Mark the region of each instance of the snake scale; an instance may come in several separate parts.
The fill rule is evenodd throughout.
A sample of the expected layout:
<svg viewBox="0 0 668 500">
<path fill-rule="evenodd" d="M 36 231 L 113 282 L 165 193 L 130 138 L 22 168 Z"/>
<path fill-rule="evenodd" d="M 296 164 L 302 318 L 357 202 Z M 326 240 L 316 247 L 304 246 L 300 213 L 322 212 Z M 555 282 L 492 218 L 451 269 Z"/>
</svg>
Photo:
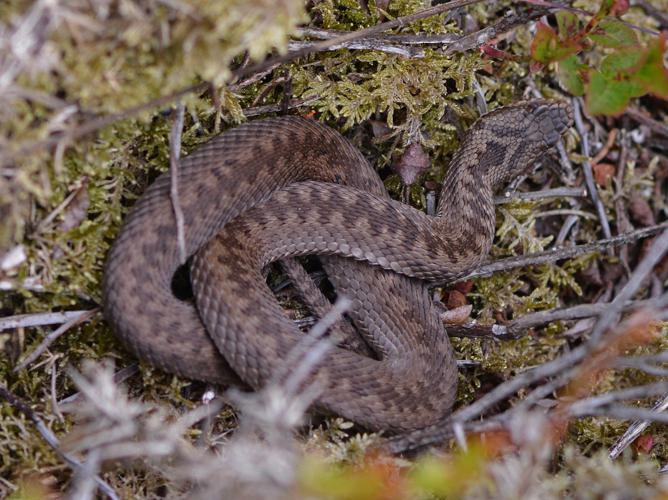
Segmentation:
<svg viewBox="0 0 668 500">
<path fill-rule="evenodd" d="M 457 370 L 451 347 L 428 293 L 428 286 L 456 278 L 475 268 L 489 253 L 495 225 L 493 190 L 528 170 L 536 159 L 554 145 L 572 121 L 567 104 L 544 101 L 530 101 L 498 109 L 478 120 L 470 129 L 453 158 L 442 186 L 436 218 L 390 199 L 374 169 L 347 139 L 313 120 L 296 117 L 271 118 L 247 123 L 217 136 L 180 161 L 178 176 L 180 205 L 183 211 L 187 253 L 193 257 L 190 271 L 196 305 L 175 298 L 170 285 L 179 263 L 175 218 L 170 199 L 170 177 L 164 173 L 144 193 L 129 214 L 108 256 L 103 287 L 105 316 L 118 336 L 141 358 L 166 371 L 195 379 L 227 384 L 243 383 L 256 390 L 264 385 L 303 335 L 285 314 L 267 285 L 263 270 L 271 262 L 301 255 L 318 255 L 338 293 L 353 299 L 349 316 L 374 354 L 369 357 L 337 346 L 329 351 L 316 376 L 324 389 L 314 405 L 318 409 L 339 414 L 371 429 L 400 433 L 431 425 L 450 412 L 456 392 Z"/>
</svg>

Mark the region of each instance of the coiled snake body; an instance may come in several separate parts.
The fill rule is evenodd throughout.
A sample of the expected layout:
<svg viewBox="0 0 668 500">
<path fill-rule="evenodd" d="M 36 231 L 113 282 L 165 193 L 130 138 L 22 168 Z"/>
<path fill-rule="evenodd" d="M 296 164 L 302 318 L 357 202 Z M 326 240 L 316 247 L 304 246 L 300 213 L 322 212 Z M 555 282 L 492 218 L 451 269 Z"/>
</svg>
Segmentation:
<svg viewBox="0 0 668 500">
<path fill-rule="evenodd" d="M 266 284 L 261 269 L 274 260 L 317 253 L 337 291 L 353 299 L 350 317 L 376 356 L 367 357 L 339 347 L 331 349 L 317 375 L 325 388 L 315 405 L 373 429 L 402 432 L 430 425 L 449 413 L 456 393 L 457 371 L 451 347 L 430 300 L 426 285 L 450 280 L 471 270 L 487 256 L 494 231 L 494 188 L 529 169 L 533 161 L 555 144 L 571 120 L 567 105 L 543 101 L 532 101 L 495 110 L 473 125 L 453 159 L 441 191 L 436 218 L 390 199 L 377 175 L 360 153 L 336 132 L 312 120 L 293 117 L 267 119 L 243 125 L 209 141 L 181 161 L 179 169 L 179 197 L 184 216 L 187 253 L 194 256 L 191 273 L 197 308 L 173 296 L 170 285 L 179 261 L 169 177 L 163 174 L 148 188 L 129 215 L 108 257 L 103 287 L 105 315 L 115 331 L 138 356 L 167 371 L 196 379 L 225 383 L 241 381 L 255 389 L 263 386 L 302 335 L 285 315 Z"/>
</svg>

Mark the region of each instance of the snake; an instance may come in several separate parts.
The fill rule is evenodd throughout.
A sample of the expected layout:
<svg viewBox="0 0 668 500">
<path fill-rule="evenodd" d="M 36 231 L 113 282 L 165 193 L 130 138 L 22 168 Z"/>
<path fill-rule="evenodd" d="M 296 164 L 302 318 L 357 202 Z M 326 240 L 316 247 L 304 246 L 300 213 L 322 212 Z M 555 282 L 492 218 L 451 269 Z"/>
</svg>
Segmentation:
<svg viewBox="0 0 668 500">
<path fill-rule="evenodd" d="M 567 103 L 534 99 L 502 107 L 485 114 L 470 127 L 453 156 L 442 183 L 435 217 L 391 198 L 373 167 L 348 139 L 312 118 L 284 116 L 248 122 L 210 139 L 178 162 L 177 187 L 194 301 L 177 297 L 172 290 L 173 276 L 182 263 L 169 173 L 162 174 L 147 188 L 130 211 L 108 254 L 103 281 L 103 315 L 121 341 L 138 357 L 164 371 L 192 379 L 259 390 L 272 381 L 304 335 L 284 311 L 266 282 L 269 264 L 309 255 L 317 255 L 338 296 L 351 298 L 348 319 L 368 348 L 367 354 L 339 344 L 329 348 L 309 381 L 321 389 L 312 406 L 314 410 L 339 415 L 371 430 L 399 434 L 432 425 L 450 413 L 456 397 L 458 374 L 453 350 L 430 294 L 431 288 L 465 275 L 483 262 L 490 251 L 495 229 L 494 192 L 528 170 L 559 141 L 573 119 Z"/>
</svg>

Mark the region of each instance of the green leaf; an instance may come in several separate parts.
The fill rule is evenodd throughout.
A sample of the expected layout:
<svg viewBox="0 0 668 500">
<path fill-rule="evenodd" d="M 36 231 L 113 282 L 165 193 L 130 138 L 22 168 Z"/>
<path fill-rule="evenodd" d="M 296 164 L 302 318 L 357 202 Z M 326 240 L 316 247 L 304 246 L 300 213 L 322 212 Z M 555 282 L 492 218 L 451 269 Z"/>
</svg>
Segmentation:
<svg viewBox="0 0 668 500">
<path fill-rule="evenodd" d="M 643 60 L 645 55 L 642 51 L 636 50 L 626 50 L 622 51 L 617 51 L 607 56 L 602 60 L 599 68 L 604 77 L 609 80 L 627 81 L 629 86 L 629 92 L 631 97 L 640 97 L 646 93 L 645 87 L 633 78 L 634 70 Z"/>
<path fill-rule="evenodd" d="M 667 33 L 663 32 L 660 37 L 649 43 L 644 60 L 638 69 L 631 74 L 631 80 L 635 83 L 642 85 L 646 91 L 663 98 L 668 98 L 668 72 L 663 62 Z"/>
<path fill-rule="evenodd" d="M 572 55 L 567 58 L 559 62 L 557 72 L 558 78 L 561 85 L 564 89 L 573 95 L 578 96 L 582 96 L 584 93 L 584 83 L 580 73 L 582 71 L 586 71 L 587 66 L 579 63 L 576 55 Z"/>
<path fill-rule="evenodd" d="M 615 115 L 623 112 L 633 94 L 633 87 L 627 80 L 619 80 L 609 79 L 600 72 L 594 71 L 590 73 L 590 79 L 586 89 L 586 104 L 588 112 L 592 114 Z"/>
<path fill-rule="evenodd" d="M 603 47 L 614 48 L 626 48 L 638 45 L 638 39 L 634 31 L 617 19 L 611 18 L 606 18 L 600 22 L 596 28 L 588 35 L 591 40 Z"/>
<path fill-rule="evenodd" d="M 610 15 L 614 16 L 623 14 L 629 8 L 628 0 L 603 0 L 598 11 L 595 16 L 598 20 L 602 19 Z"/>
<path fill-rule="evenodd" d="M 613 78 L 618 77 L 621 75 L 628 75 L 643 62 L 645 55 L 642 50 L 631 50 L 627 49 L 613 52 L 601 60 L 600 67 L 601 72 L 608 77 Z"/>
<path fill-rule="evenodd" d="M 555 16 L 557 21 L 559 37 L 563 40 L 576 36 L 580 30 L 580 20 L 574 13 L 564 10 L 559 10 Z"/>
<path fill-rule="evenodd" d="M 577 53 L 581 48 L 579 42 L 573 39 L 563 41 L 558 39 L 556 32 L 550 27 L 543 23 L 539 23 L 537 31 L 531 46 L 531 57 L 536 61 L 547 63 L 564 59 L 573 54 Z"/>
</svg>

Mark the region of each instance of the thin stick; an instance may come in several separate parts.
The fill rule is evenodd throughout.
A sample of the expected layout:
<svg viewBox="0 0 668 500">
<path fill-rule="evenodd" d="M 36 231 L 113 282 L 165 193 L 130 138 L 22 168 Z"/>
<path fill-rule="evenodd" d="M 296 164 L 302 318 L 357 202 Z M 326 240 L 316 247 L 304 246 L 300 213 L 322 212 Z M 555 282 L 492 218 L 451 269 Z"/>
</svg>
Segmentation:
<svg viewBox="0 0 668 500">
<path fill-rule="evenodd" d="M 179 253 L 180 264 L 185 264 L 187 257 L 185 238 L 184 217 L 180 204 L 178 192 L 178 170 L 181 145 L 181 139 L 184 117 L 184 106 L 181 102 L 177 105 L 176 114 L 173 123 L 170 136 L 170 198 L 174 213 L 177 233 L 177 241 Z"/>
<path fill-rule="evenodd" d="M 5 387 L 0 384 L 0 398 L 5 399 L 8 403 L 26 416 L 35 426 L 37 430 L 44 439 L 63 459 L 75 472 L 82 471 L 86 466 L 70 455 L 60 450 L 60 444 L 58 439 L 35 412 L 24 402 L 17 396 L 12 393 Z M 109 498 L 113 500 L 119 500 L 119 497 L 110 485 L 96 475 L 95 480 L 101 491 Z"/>
<path fill-rule="evenodd" d="M 664 424 L 668 424 L 668 414 L 640 408 L 618 405 L 614 405 L 609 407 L 585 409 L 579 412 L 572 412 L 571 415 L 576 417 L 595 416 L 602 416 L 615 419 L 626 420 L 641 419 Z"/>
<path fill-rule="evenodd" d="M 58 328 L 47 335 L 37 348 L 34 350 L 27 356 L 12 371 L 17 372 L 25 368 L 34 361 L 47 350 L 50 345 L 62 335 L 75 326 L 87 321 L 99 312 L 99 307 L 85 312 L 69 320 Z"/>
<path fill-rule="evenodd" d="M 263 62 L 243 68 L 234 73 L 235 78 L 244 78 L 251 74 L 264 71 L 267 67 L 287 62 L 307 55 L 312 53 L 325 51 L 334 46 L 341 45 L 354 40 L 364 39 L 391 29 L 405 26 L 419 20 L 430 17 L 455 9 L 472 4 L 479 3 L 484 0 L 454 0 L 444 4 L 438 5 L 417 12 L 413 14 L 397 18 L 393 20 L 378 24 L 374 26 L 327 40 L 315 43 L 308 47 L 282 55 L 273 57 Z"/>
<path fill-rule="evenodd" d="M 533 327 L 557 321 L 566 321 L 598 316 L 611 306 L 609 301 L 604 303 L 584 304 L 566 308 L 547 310 L 527 314 L 516 319 L 505 325 L 496 324 L 490 325 L 469 324 L 461 325 L 446 325 L 448 335 L 458 337 L 483 337 L 507 340 L 517 339 L 527 330 Z M 630 301 L 623 307 L 624 311 L 646 307 L 652 308 L 658 305 L 658 299 L 650 299 L 638 301 Z"/>
<path fill-rule="evenodd" d="M 580 187 L 571 188 L 567 187 L 562 187 L 560 188 L 546 189 L 546 190 L 531 192 L 519 192 L 507 193 L 502 196 L 497 196 L 494 200 L 495 204 L 503 204 L 512 202 L 518 200 L 537 200 L 549 198 L 574 197 L 587 197 L 587 189 Z"/>
<path fill-rule="evenodd" d="M 617 136 L 618 130 L 613 128 L 609 133 L 606 143 L 591 161 L 592 166 L 597 164 L 606 157 L 614 143 Z"/>
<path fill-rule="evenodd" d="M 582 164 L 585 181 L 591 200 L 595 207 L 600 222 L 604 237 L 611 238 L 611 232 L 604 205 L 601 200 L 594 180 L 592 167 L 590 162 L 585 159 Z M 573 98 L 572 102 L 574 114 L 574 120 L 576 128 L 581 138 L 581 144 L 582 152 L 585 158 L 589 158 L 590 154 L 588 136 L 583 124 L 579 98 Z"/>
<path fill-rule="evenodd" d="M 625 114 L 630 117 L 635 121 L 639 123 L 647 126 L 651 130 L 656 133 L 665 137 L 668 137 L 668 126 L 655 120 L 650 117 L 646 115 L 638 109 L 634 108 L 627 108 Z"/>
<path fill-rule="evenodd" d="M 457 35 L 450 33 L 435 35 L 426 35 L 422 34 L 414 35 L 390 34 L 359 38 L 351 41 L 343 42 L 319 50 L 333 51 L 343 48 L 354 50 L 375 50 L 390 53 L 394 53 L 409 58 L 421 58 L 425 56 L 424 50 L 416 45 L 441 46 L 443 53 L 448 54 L 465 51 L 480 47 L 503 34 L 531 20 L 536 19 L 550 12 L 546 9 L 535 8 L 519 15 L 506 16 L 493 25 L 465 35 Z M 300 30 L 300 35 L 325 40 L 339 39 L 356 32 L 350 32 L 309 28 L 304 28 Z M 297 51 L 307 48 L 313 48 L 317 42 L 309 41 L 301 41 L 297 42 L 290 42 L 289 46 Z"/>
<path fill-rule="evenodd" d="M 610 238 L 598 241 L 594 243 L 564 248 L 554 249 L 538 253 L 498 260 L 482 266 L 475 271 L 454 281 L 463 281 L 482 276 L 487 276 L 496 272 L 508 270 L 531 265 L 537 265 L 549 263 L 603 250 L 603 249 L 622 245 L 640 239 L 646 238 L 668 228 L 668 223 L 663 223 L 658 225 L 652 226 Z"/>
<path fill-rule="evenodd" d="M 630 5 L 640 7 L 647 15 L 656 19 L 660 24 L 664 28 L 668 28 L 668 15 L 652 5 L 644 0 L 632 0 Z"/>
<path fill-rule="evenodd" d="M 18 328 L 22 328 L 57 324 L 61 324 L 81 316 L 86 313 L 92 310 L 78 310 L 76 311 L 52 312 L 16 315 L 0 318 L 0 331 Z"/>
<path fill-rule="evenodd" d="M 652 422 L 651 420 L 637 420 L 631 424 L 627 430 L 609 450 L 609 455 L 610 459 L 616 459 L 628 445 L 632 443 Z M 655 404 L 651 411 L 654 413 L 665 412 L 668 408 L 668 397 L 667 395 Z"/>
</svg>

